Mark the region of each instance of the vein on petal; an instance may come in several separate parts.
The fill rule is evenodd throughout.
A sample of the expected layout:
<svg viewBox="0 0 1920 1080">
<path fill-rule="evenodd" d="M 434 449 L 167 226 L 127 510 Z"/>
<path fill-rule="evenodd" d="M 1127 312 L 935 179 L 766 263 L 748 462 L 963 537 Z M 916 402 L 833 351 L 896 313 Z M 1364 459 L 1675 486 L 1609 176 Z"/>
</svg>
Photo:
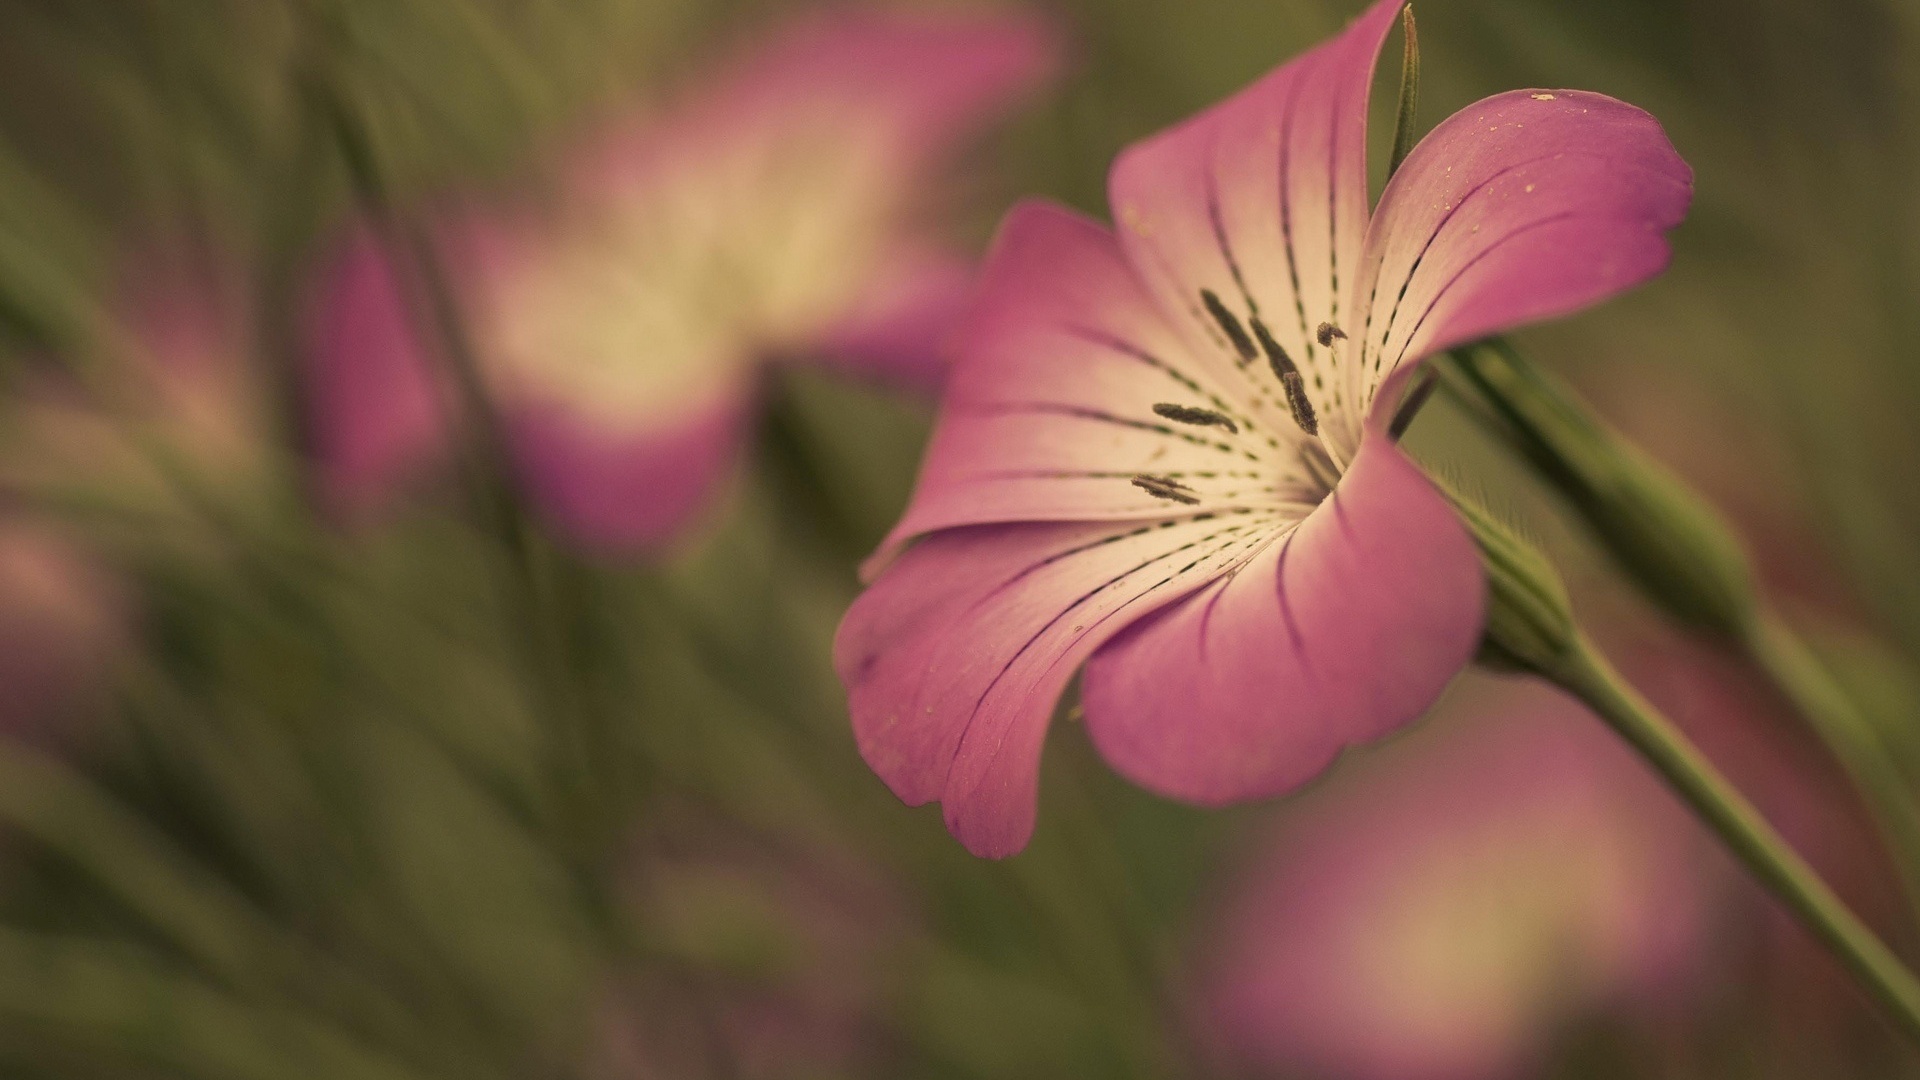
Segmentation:
<svg viewBox="0 0 1920 1080">
<path fill-rule="evenodd" d="M 1567 211 L 1533 221 L 1518 227 L 1489 244 L 1460 266 L 1435 293 L 1410 331 L 1395 360 L 1395 369 L 1399 366 L 1430 315 L 1440 302 L 1465 273 L 1506 243 L 1538 228 L 1563 221 L 1585 218 L 1596 220 L 1607 220 L 1605 215 L 1582 214 L 1576 211 Z"/>
<path fill-rule="evenodd" d="M 1060 621 L 1089 601 L 1145 569 L 1174 556 L 1225 536 L 1239 535 L 1256 529 L 1261 522 L 1257 520 L 1216 531 L 1145 560 L 1085 592 L 1032 633 L 1002 665 L 973 703 L 955 746 L 955 755 L 948 763 L 948 778 L 942 789 L 951 784 L 951 770 L 957 762 L 985 702 L 1016 663 Z M 1204 557 L 1146 588 L 1080 631 L 1062 648 L 1041 675 L 1049 674 L 1064 655 L 1104 624 L 1139 600 L 1153 593 L 1203 561 Z M 1087 545 L 1075 551 L 1061 553 L 1033 566 L 996 588 L 989 596 L 996 595 L 1010 585 L 1044 566 L 1097 545 Z M 1212 515 L 1197 515 L 1186 520 L 1192 522 L 1209 519 Z M 1209 553 L 1216 554 L 1233 549 L 1230 544 Z M 944 803 L 952 794 L 949 790 L 941 799 Z M 982 598 L 968 610 L 977 610 Z M 1128 535 L 1138 535 L 1146 530 L 1137 530 Z"/>
</svg>

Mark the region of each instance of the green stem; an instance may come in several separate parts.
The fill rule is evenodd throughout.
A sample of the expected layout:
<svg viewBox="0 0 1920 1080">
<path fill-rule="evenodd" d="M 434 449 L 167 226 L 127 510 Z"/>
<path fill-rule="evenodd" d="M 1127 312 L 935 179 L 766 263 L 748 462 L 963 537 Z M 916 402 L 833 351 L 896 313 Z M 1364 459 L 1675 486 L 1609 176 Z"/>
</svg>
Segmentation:
<svg viewBox="0 0 1920 1080">
<path fill-rule="evenodd" d="M 1920 1045 L 1920 983 L 1845 905 L 1759 813 L 1682 734 L 1619 676 L 1582 636 L 1565 663 L 1549 677 L 1588 705 L 1653 766 L 1759 882 L 1769 889 L 1854 977 L 1898 1028 Z"/>
<path fill-rule="evenodd" d="M 1899 871 L 1909 905 L 1920 921 L 1920 814 L 1906 780 L 1895 765 L 1883 741 L 1803 640 L 1771 608 L 1762 607 L 1741 634 L 1741 646 L 1803 717 L 1840 764 L 1868 806 L 1883 841 Z"/>
</svg>

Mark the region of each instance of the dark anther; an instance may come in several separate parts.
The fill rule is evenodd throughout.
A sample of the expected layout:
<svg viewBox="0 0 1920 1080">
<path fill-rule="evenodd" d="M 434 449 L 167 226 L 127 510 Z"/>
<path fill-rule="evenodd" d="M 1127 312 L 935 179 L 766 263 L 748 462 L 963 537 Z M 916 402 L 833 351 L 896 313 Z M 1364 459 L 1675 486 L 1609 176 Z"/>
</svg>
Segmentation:
<svg viewBox="0 0 1920 1080">
<path fill-rule="evenodd" d="M 1305 389 L 1303 378 L 1292 360 L 1259 319 L 1255 318 L 1250 321 L 1254 332 L 1276 376 L 1282 383 L 1290 411 L 1297 425 L 1309 435 L 1317 435 L 1317 416 Z"/>
<path fill-rule="evenodd" d="M 1289 408 L 1297 425 L 1310 436 L 1317 436 L 1318 432 L 1316 413 L 1304 387 L 1304 382 L 1298 371 L 1286 373 L 1282 380 Z"/>
<path fill-rule="evenodd" d="M 1187 505 L 1197 505 L 1200 501 L 1191 488 L 1168 477 L 1158 477 L 1146 474 L 1141 474 L 1134 477 L 1131 482 L 1154 497 Z"/>
<path fill-rule="evenodd" d="M 1224 414 L 1209 409 L 1186 406 L 1172 403 L 1156 403 L 1152 407 L 1154 413 L 1164 418 L 1180 423 L 1201 426 L 1214 426 L 1223 428 L 1230 433 L 1237 434 L 1239 430 L 1236 423 Z"/>
<path fill-rule="evenodd" d="M 1322 347 L 1330 347 L 1334 339 L 1347 339 L 1347 334 L 1337 326 L 1329 322 L 1321 322 L 1316 330 L 1316 338 Z"/>
<path fill-rule="evenodd" d="M 1284 382 L 1288 373 L 1298 374 L 1297 367 L 1281 345 L 1275 340 L 1266 326 L 1261 320 L 1256 317 L 1250 321 L 1261 348 L 1264 352 L 1275 375 Z"/>
<path fill-rule="evenodd" d="M 1219 325 L 1243 361 L 1252 361 L 1258 354 L 1252 341 L 1236 317 L 1211 290 L 1202 289 L 1200 293 L 1204 306 Z"/>
</svg>

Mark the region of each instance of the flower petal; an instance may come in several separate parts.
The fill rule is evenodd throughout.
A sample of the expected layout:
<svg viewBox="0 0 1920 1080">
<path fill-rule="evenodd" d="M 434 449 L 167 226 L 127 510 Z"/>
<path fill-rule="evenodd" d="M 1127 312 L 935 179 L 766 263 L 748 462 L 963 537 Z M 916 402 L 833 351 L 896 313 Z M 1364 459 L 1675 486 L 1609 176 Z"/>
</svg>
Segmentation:
<svg viewBox="0 0 1920 1080">
<path fill-rule="evenodd" d="M 754 396 L 744 379 L 676 416 L 648 426 L 622 430 L 602 428 L 567 407 L 521 402 L 505 420 L 521 487 L 545 518 L 583 549 L 605 556 L 657 552 L 684 532 L 713 498 L 721 479 L 732 469 L 745 442 Z"/>
<path fill-rule="evenodd" d="M 915 805 L 939 799 L 951 831 L 973 853 L 997 858 L 1020 850 L 1033 830 L 1041 745 L 1058 697 L 1085 656 L 1128 623 L 1235 566 L 1273 533 L 1272 518 L 1253 514 L 1197 515 L 1162 522 L 1027 524 L 944 530 L 908 550 L 852 605 L 835 638 L 835 667 L 848 691 L 854 729 L 863 757 L 903 801 Z"/>
<path fill-rule="evenodd" d="M 1034 201 L 1016 206 L 1007 216 L 983 270 L 979 293 L 956 347 L 958 360 L 910 508 L 870 565 L 880 565 L 915 535 L 961 525 L 1025 521 L 1119 520 L 1168 517 L 1184 508 L 1143 491 L 1130 480 L 1143 471 L 1174 478 L 1226 506 L 1236 489 L 1263 490 L 1278 468 L 1279 444 L 1248 419 L 1237 400 L 1221 389 L 1216 374 L 1187 364 L 1181 340 L 1170 332 L 1106 229 L 1053 204 Z M 1234 419 L 1236 430 L 1173 423 L 1152 412 L 1162 402 L 1211 409 Z"/>
<path fill-rule="evenodd" d="M 133 611 L 124 587 L 66 536 L 12 512 L 0 519 L 0 687 L 0 738 L 27 743 L 74 734 L 64 722 L 94 715 L 86 706 L 105 685 L 116 655 L 128 643 L 125 631 Z"/>
<path fill-rule="evenodd" d="M 558 530 L 601 556 L 656 553 L 696 518 L 745 440 L 755 381 L 755 360 L 737 329 L 700 308 L 663 265 L 646 263 L 641 252 L 579 228 L 551 233 L 522 219 L 468 216 L 447 232 L 489 383 L 505 422 L 520 481 L 529 499 Z"/>
<path fill-rule="evenodd" d="M 1520 324 L 1566 314 L 1633 287 L 1662 271 L 1671 256 L 1665 233 L 1682 221 L 1692 197 L 1692 175 L 1652 115 L 1617 100 L 1589 92 L 1530 90 L 1497 95 L 1456 113 L 1421 140 L 1389 183 L 1369 229 L 1364 274 L 1358 279 L 1355 306 L 1364 313 L 1357 336 L 1364 344 L 1350 390 L 1370 404 L 1380 386 L 1401 364 Z M 1357 440 L 1360 429 L 1352 424 L 1344 434 Z"/>
<path fill-rule="evenodd" d="M 1168 312 L 1200 347 L 1226 354 L 1227 346 L 1200 300 L 1199 289 L 1210 290 L 1241 317 L 1258 316 L 1299 367 L 1319 413 L 1355 409 L 1333 377 L 1333 351 L 1316 340 L 1320 323 L 1346 324 L 1346 285 L 1357 272 L 1368 218 L 1366 127 L 1370 83 L 1379 49 L 1403 2 L 1379 0 L 1337 37 L 1294 59 L 1231 98 L 1123 152 L 1110 177 L 1110 199 L 1126 252 Z M 1243 378 L 1278 416 L 1277 430 L 1292 429 L 1276 382 L 1263 361 L 1242 365 Z"/>
<path fill-rule="evenodd" d="M 1220 804 L 1283 793 L 1318 774 L 1346 746 L 1380 736 L 1416 718 L 1475 654 L 1484 620 L 1484 579 L 1478 552 L 1450 506 L 1418 468 L 1384 437 L 1370 437 L 1336 491 L 1288 537 L 1272 545 L 1233 575 L 1133 625 L 1098 651 L 1086 667 L 1082 695 L 1090 736 L 1115 769 L 1146 788 L 1185 801 Z"/>
<path fill-rule="evenodd" d="M 847 134 L 882 134 L 891 156 L 910 166 L 924 165 L 955 150 L 1058 70 L 1062 47 L 1056 27 L 1031 13 L 893 12 L 849 9 L 800 18 L 777 28 L 768 38 L 737 51 L 657 121 L 615 131 L 579 159 L 575 178 L 589 193 L 625 189 L 679 155 L 709 156 L 724 146 L 779 141 L 782 130 L 830 115 Z"/>
<path fill-rule="evenodd" d="M 350 521 L 371 515 L 445 446 L 449 433 L 431 363 L 415 337 L 394 272 L 371 229 L 362 223 L 344 236 L 316 280 L 306 316 L 306 394 L 308 437 L 315 464 L 319 500 L 328 513 Z"/>
<path fill-rule="evenodd" d="M 691 362 L 706 362 L 713 354 L 811 356 L 831 359 L 849 332 L 872 331 L 875 316 L 904 301 L 924 315 L 952 316 L 952 265 L 902 267 L 902 253 L 927 244 L 917 217 L 934 169 L 1052 71 L 1057 50 L 1051 28 L 1030 16 L 849 13 L 801 20 L 719 68 L 714 78 L 666 113 L 622 117 L 579 150 L 567 172 L 571 194 L 551 244 L 575 264 L 597 261 L 608 281 L 582 293 L 599 301 L 574 313 L 631 339 L 631 347 L 658 350 L 658 337 L 710 346 L 682 350 Z M 940 342 L 939 326 L 916 342 L 902 341 L 898 325 L 853 359 L 901 365 L 890 381 L 925 384 L 940 360 L 924 350 Z M 540 353 L 511 361 L 529 368 L 579 363 L 569 357 Z"/>
</svg>

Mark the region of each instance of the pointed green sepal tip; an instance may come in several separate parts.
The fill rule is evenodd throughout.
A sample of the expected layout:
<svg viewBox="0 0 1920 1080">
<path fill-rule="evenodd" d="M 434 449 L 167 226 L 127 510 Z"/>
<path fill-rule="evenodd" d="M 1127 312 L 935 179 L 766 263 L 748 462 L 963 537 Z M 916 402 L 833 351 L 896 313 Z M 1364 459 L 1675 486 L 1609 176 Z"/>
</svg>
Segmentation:
<svg viewBox="0 0 1920 1080">
<path fill-rule="evenodd" d="M 1480 503 L 1442 484 L 1442 489 L 1480 550 L 1487 583 L 1487 616 L 1477 663 L 1497 670 L 1520 671 L 1554 677 L 1562 673 L 1579 651 L 1579 637 L 1570 600 L 1559 573 L 1543 552 Z"/>
<path fill-rule="evenodd" d="M 1415 19 L 1412 6 L 1408 5 L 1401 10 L 1401 21 L 1404 34 L 1403 62 L 1396 118 L 1395 133 L 1387 175 L 1391 177 L 1405 160 L 1416 142 L 1416 120 L 1420 59 Z"/>
</svg>

